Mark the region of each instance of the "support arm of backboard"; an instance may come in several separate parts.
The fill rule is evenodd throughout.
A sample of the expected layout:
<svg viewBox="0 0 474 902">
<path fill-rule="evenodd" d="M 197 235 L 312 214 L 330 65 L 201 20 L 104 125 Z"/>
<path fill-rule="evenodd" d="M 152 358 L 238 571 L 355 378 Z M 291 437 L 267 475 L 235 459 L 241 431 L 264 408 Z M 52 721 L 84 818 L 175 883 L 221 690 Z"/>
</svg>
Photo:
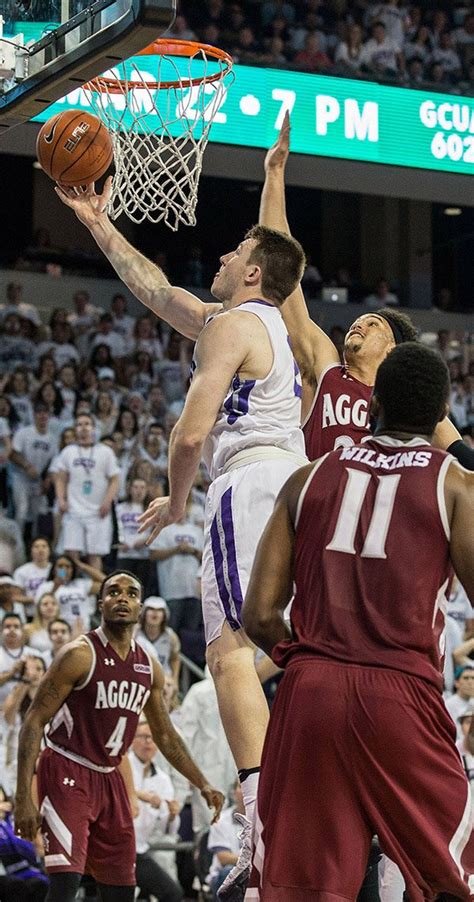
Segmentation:
<svg viewBox="0 0 474 902">
<path fill-rule="evenodd" d="M 132 56 L 151 43 L 171 26 L 174 20 L 176 0 L 119 0 L 111 5 L 109 0 L 98 0 L 37 42 L 30 50 L 29 62 L 31 71 L 26 78 L 0 96 L 0 137 L 8 129 L 32 119 L 48 106 L 116 64 Z M 116 17 L 108 25 L 103 23 L 111 9 Z M 77 46 L 73 46 L 72 32 L 76 33 Z"/>
</svg>

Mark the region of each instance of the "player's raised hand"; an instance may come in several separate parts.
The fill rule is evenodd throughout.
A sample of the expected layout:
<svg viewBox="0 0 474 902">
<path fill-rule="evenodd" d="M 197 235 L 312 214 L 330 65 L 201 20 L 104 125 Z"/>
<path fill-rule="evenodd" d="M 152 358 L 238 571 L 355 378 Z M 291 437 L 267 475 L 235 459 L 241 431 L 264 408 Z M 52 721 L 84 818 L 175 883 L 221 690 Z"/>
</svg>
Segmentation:
<svg viewBox="0 0 474 902">
<path fill-rule="evenodd" d="M 152 527 L 152 531 L 145 541 L 148 546 L 159 534 L 162 529 L 166 526 L 177 521 L 184 512 L 179 512 L 175 513 L 171 509 L 169 497 L 161 497 L 152 501 L 145 512 L 137 518 L 140 525 L 138 532 L 141 533 Z"/>
<path fill-rule="evenodd" d="M 31 799 L 20 799 L 17 797 L 15 808 L 15 833 L 23 839 L 33 842 L 41 825 L 41 817 L 40 813 L 33 803 Z"/>
<path fill-rule="evenodd" d="M 211 824 L 214 824 L 219 818 L 225 801 L 225 797 L 220 791 L 215 789 L 208 784 L 201 789 L 201 794 L 210 809 L 214 809 L 214 813 Z"/>
<path fill-rule="evenodd" d="M 106 209 L 110 199 L 112 190 L 112 177 L 108 177 L 105 183 L 103 191 L 100 195 L 96 193 L 94 183 L 84 188 L 77 188 L 69 187 L 59 183 L 55 186 L 55 191 L 64 204 L 74 210 L 79 220 L 85 225 L 90 228 L 97 224 L 101 219 L 107 216 Z"/>
<path fill-rule="evenodd" d="M 290 129 L 290 121 L 289 112 L 286 111 L 280 131 L 277 140 L 271 148 L 267 152 L 264 163 L 265 171 L 272 168 L 284 167 L 289 155 Z"/>
</svg>

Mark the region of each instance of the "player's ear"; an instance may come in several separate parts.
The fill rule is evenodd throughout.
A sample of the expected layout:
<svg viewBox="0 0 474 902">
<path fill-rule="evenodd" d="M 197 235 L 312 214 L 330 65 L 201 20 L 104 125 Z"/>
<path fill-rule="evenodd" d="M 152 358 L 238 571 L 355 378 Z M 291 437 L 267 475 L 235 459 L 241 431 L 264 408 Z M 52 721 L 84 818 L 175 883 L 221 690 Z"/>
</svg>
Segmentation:
<svg viewBox="0 0 474 902">
<path fill-rule="evenodd" d="M 252 263 L 247 267 L 246 278 L 246 283 L 250 285 L 256 285 L 261 279 L 261 267 L 254 263 Z"/>
<path fill-rule="evenodd" d="M 445 418 L 449 416 L 450 410 L 450 406 L 448 402 L 445 402 L 445 403 L 440 414 L 438 422 L 442 422 Z"/>
</svg>

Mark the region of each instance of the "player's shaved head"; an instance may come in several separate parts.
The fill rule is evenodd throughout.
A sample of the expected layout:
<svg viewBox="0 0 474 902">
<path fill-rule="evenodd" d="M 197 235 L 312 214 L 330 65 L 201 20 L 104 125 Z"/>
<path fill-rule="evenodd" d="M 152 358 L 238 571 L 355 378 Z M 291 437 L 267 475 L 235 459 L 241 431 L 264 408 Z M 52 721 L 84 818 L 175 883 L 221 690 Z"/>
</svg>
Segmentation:
<svg viewBox="0 0 474 902">
<path fill-rule="evenodd" d="M 379 425 L 386 431 L 398 431 L 429 436 L 433 434 L 437 424 L 446 415 L 446 406 L 449 394 L 449 373 L 445 362 L 438 353 L 419 343 L 407 342 L 395 347 L 388 355 L 378 368 L 373 392 L 375 401 L 374 409 Z"/>
</svg>

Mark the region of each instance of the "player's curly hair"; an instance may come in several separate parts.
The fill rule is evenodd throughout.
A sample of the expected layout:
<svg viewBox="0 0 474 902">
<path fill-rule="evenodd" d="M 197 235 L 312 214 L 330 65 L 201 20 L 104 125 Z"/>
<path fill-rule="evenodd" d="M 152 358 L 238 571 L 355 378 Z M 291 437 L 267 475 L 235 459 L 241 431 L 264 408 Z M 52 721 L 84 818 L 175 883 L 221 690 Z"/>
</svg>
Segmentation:
<svg viewBox="0 0 474 902">
<path fill-rule="evenodd" d="M 302 277 L 306 261 L 304 252 L 300 243 L 291 236 L 279 231 L 260 225 L 256 225 L 246 232 L 245 239 L 253 239 L 257 242 L 249 257 L 248 262 L 259 264 L 262 274 L 262 292 L 265 297 L 271 300 L 278 306 L 295 290 Z"/>
<path fill-rule="evenodd" d="M 383 408 L 385 430 L 407 432 L 413 434 L 432 435 L 438 422 L 443 416 L 445 405 L 448 399 L 450 384 L 448 369 L 444 361 L 438 353 L 418 342 L 406 342 L 396 346 L 378 367 L 373 393 Z"/>
<path fill-rule="evenodd" d="M 384 318 L 392 328 L 396 344 L 407 342 L 413 342 L 417 340 L 417 330 L 410 317 L 404 312 L 388 307 L 383 307 L 374 312 Z"/>
</svg>

